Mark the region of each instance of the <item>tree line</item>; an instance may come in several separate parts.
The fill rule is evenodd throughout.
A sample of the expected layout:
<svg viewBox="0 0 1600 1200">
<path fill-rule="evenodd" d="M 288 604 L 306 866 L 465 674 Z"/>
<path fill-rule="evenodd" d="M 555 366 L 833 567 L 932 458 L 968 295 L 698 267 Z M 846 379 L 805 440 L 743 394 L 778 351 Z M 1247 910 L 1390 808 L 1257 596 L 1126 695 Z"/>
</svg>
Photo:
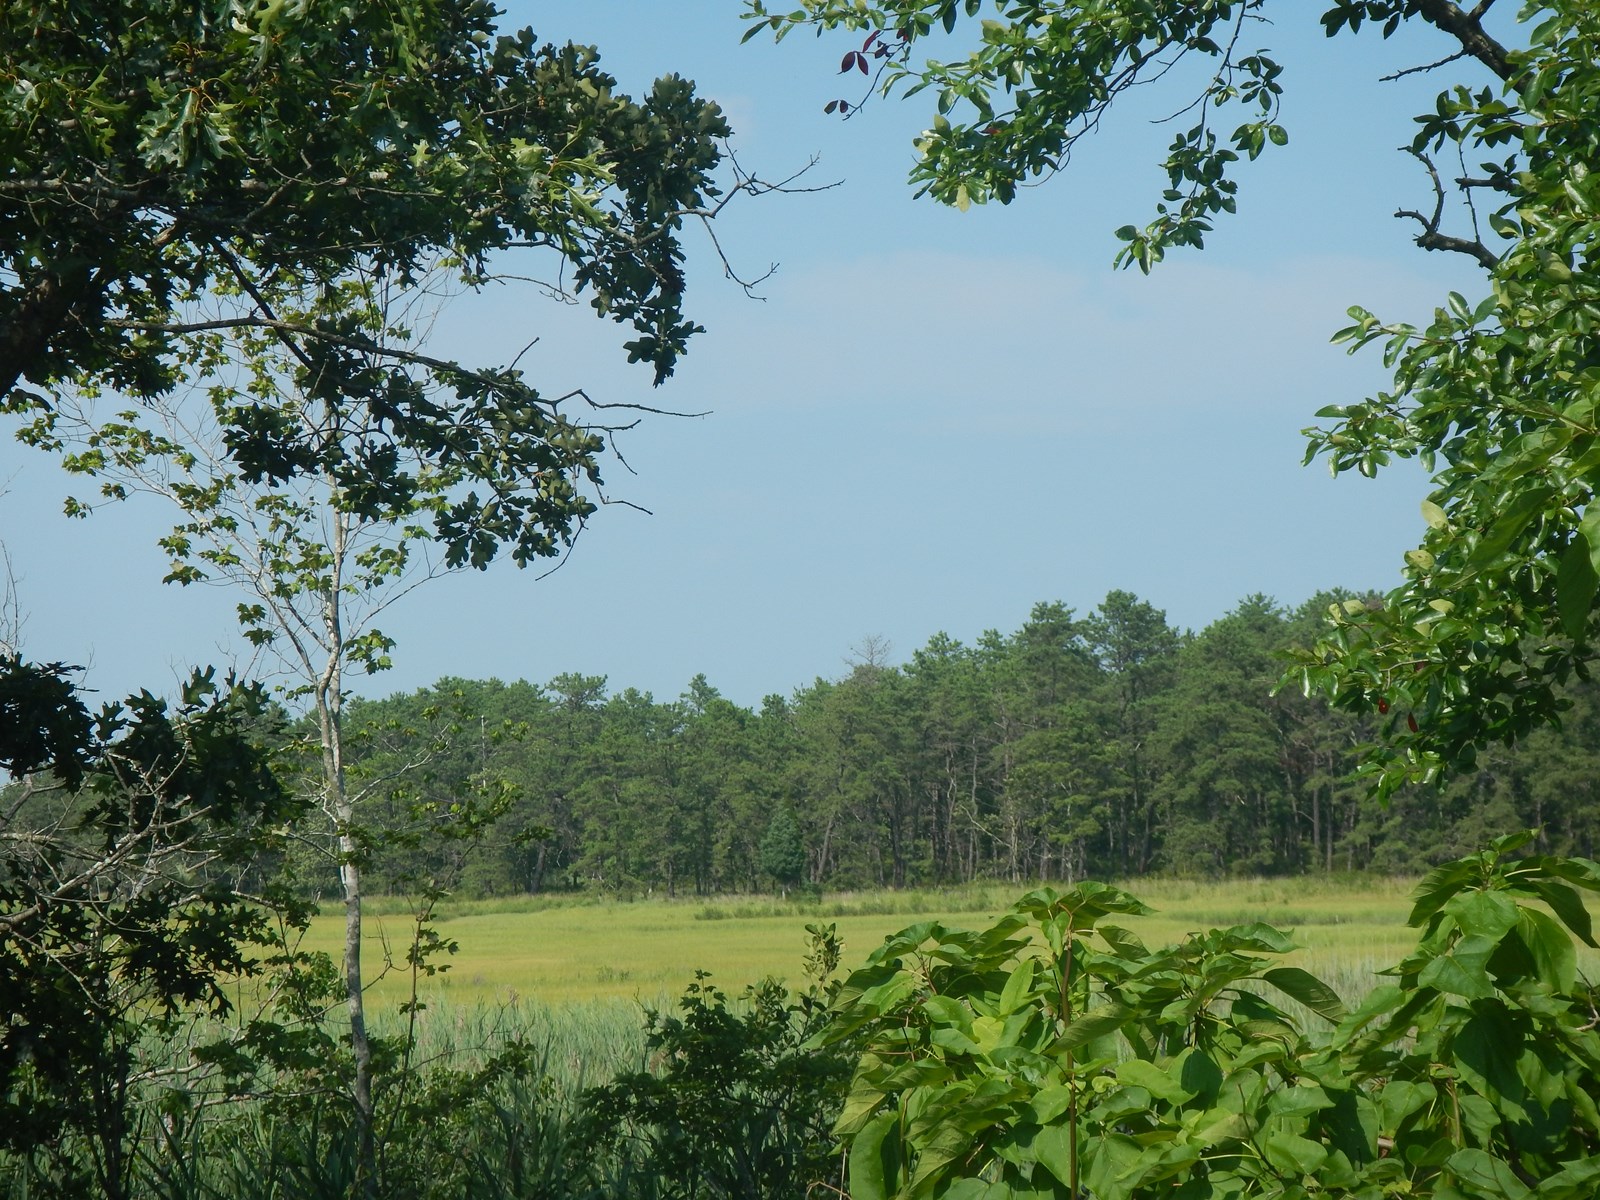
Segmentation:
<svg viewBox="0 0 1600 1200">
<path fill-rule="evenodd" d="M 377 785 L 361 821 L 375 846 L 374 885 L 397 891 L 440 880 L 474 895 L 580 889 L 677 895 L 787 888 L 901 887 L 995 880 L 1130 878 L 1157 871 L 1210 875 L 1365 870 L 1416 872 L 1513 828 L 1536 827 L 1553 851 L 1593 856 L 1600 805 L 1587 765 L 1600 732 L 1600 710 L 1592 686 L 1569 688 L 1565 725 L 1482 755 L 1475 770 L 1436 786 L 1411 785 L 1381 805 L 1359 772 L 1362 748 L 1412 713 L 1351 714 L 1279 682 L 1293 648 L 1314 638 L 1329 607 L 1366 603 L 1343 592 L 1324 593 L 1291 610 L 1257 594 L 1197 633 L 1175 629 L 1163 612 L 1129 592 L 1115 591 L 1084 615 L 1057 602 L 1039 603 L 1014 633 L 985 632 L 971 646 L 939 633 L 899 664 L 869 638 L 845 673 L 744 708 L 698 674 L 679 697 L 667 701 L 594 675 L 561 674 L 544 685 L 449 679 L 413 694 L 352 703 L 348 716 L 361 733 L 351 770 Z M 430 835 L 474 796 L 479 836 L 470 841 Z"/>
</svg>

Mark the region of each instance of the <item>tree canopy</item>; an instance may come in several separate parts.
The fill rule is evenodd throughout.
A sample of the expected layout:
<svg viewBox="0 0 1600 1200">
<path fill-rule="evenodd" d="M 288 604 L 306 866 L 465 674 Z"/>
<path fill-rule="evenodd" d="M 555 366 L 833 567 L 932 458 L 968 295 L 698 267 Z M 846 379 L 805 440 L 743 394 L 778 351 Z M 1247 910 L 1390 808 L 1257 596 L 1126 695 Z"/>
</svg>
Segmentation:
<svg viewBox="0 0 1600 1200">
<path fill-rule="evenodd" d="M 10 3 L 0 17 L 0 401 L 26 419 L 25 437 L 53 448 L 57 399 L 90 390 L 144 401 L 165 395 L 216 364 L 216 333 L 252 334 L 277 342 L 302 393 L 339 398 L 359 436 L 319 436 L 250 389 L 214 398 L 232 458 L 250 483 L 308 474 L 336 479 L 364 515 L 406 509 L 418 488 L 414 462 L 464 471 L 473 484 L 433 519 L 454 560 L 483 565 L 503 543 L 520 558 L 554 552 L 592 506 L 568 481 L 597 476 L 598 438 L 505 362 L 469 365 L 431 356 L 406 329 L 371 320 L 373 297 L 417 285 L 442 269 L 459 291 L 513 276 L 549 280 L 544 289 L 586 294 L 597 311 L 635 330 L 627 352 L 664 380 L 697 327 L 683 314 L 682 222 L 723 196 L 713 178 L 728 128 L 717 108 L 675 75 L 660 79 L 642 102 L 618 93 L 591 48 L 538 44 L 531 31 L 501 36 L 486 0 L 408 4 L 403 11 L 328 2 L 198 5 Z"/>
<path fill-rule="evenodd" d="M 1449 296 L 1427 326 L 1396 324 L 1358 307 L 1336 340 L 1356 349 L 1378 341 L 1395 376 L 1391 390 L 1317 414 L 1327 423 L 1309 431 L 1308 460 L 1322 455 L 1333 471 L 1372 474 L 1398 458 L 1417 459 L 1434 475 L 1421 544 L 1406 555 L 1404 582 L 1379 604 L 1347 603 L 1333 610 L 1328 634 L 1304 654 L 1295 678 L 1303 686 L 1387 718 L 1381 746 L 1364 766 L 1381 792 L 1471 766 L 1481 745 L 1519 739 L 1563 710 L 1562 684 L 1586 673 L 1600 629 L 1600 507 L 1592 503 L 1600 476 L 1595 299 L 1600 91 L 1600 14 L 1581 0 L 1530 2 L 1492 29 L 1496 0 L 1465 8 L 1446 0 L 1333 0 L 1320 16 L 1327 34 L 1389 37 L 1407 25 L 1437 33 L 1440 55 L 1413 68 L 1460 75 L 1442 87 L 1409 146 L 1432 185 L 1426 203 L 1401 206 L 1420 249 L 1467 254 L 1488 276 L 1482 297 Z M 1130 88 L 1182 85 L 1181 59 L 1203 62 L 1199 92 L 1179 95 L 1180 126 L 1163 163 L 1168 179 L 1152 221 L 1120 227 L 1118 263 L 1148 270 L 1175 247 L 1200 247 L 1218 215 L 1235 209 L 1237 165 L 1285 142 L 1283 65 L 1257 44 L 1269 37 L 1274 0 L 1054 0 L 986 5 L 979 0 L 805 0 L 783 14 L 749 0 L 750 33 L 845 30 L 861 36 L 840 66 L 871 77 L 883 92 L 931 93 L 935 111 L 911 175 L 920 192 L 956 206 L 1015 198 L 1018 185 L 1064 168 L 1076 140 L 1099 126 Z M 918 61 L 923 44 L 983 16 L 970 52 Z"/>
</svg>

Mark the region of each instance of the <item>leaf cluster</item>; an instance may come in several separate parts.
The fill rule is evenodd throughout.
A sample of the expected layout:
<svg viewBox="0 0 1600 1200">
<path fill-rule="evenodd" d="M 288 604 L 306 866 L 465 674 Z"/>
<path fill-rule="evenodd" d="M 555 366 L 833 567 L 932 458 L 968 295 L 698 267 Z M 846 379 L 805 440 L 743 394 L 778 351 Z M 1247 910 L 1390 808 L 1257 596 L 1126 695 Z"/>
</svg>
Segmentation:
<svg viewBox="0 0 1600 1200">
<path fill-rule="evenodd" d="M 1130 895 L 1097 883 L 1029 894 L 995 925 L 975 933 L 928 922 L 893 936 L 845 981 L 818 1044 L 848 1037 L 866 1042 L 837 1131 L 849 1146 L 851 1195 L 859 1199 L 1093 1197 L 1097 1200 L 1152 1198 L 1383 1196 L 1579 1200 L 1600 1180 L 1600 1048 L 1593 986 L 1577 976 L 1572 938 L 1594 945 L 1580 890 L 1600 891 L 1600 869 L 1590 860 L 1515 856 L 1531 835 L 1519 835 L 1434 872 L 1419 886 L 1411 923 L 1422 930 L 1418 950 L 1353 1011 L 1309 972 L 1272 963 L 1293 944 L 1269 925 L 1249 925 L 1191 935 L 1178 945 L 1153 951 L 1106 916 L 1147 911 Z M 1295 1011 L 1314 1013 L 1318 1027 L 1305 1029 Z"/>
</svg>

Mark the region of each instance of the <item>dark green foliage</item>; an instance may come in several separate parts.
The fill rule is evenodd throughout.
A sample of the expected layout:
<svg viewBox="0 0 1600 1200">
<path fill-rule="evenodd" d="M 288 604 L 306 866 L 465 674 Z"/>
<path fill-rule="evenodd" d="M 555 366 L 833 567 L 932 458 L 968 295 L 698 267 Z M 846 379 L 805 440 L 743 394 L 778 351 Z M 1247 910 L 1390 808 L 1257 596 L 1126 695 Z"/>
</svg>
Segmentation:
<svg viewBox="0 0 1600 1200">
<path fill-rule="evenodd" d="M 366 806 L 360 822 L 383 847 L 370 864 L 379 890 L 402 891 L 427 878 L 472 895 L 583 889 L 614 896 L 761 891 L 785 880 L 764 859 L 782 848 L 789 881 L 825 888 L 1137 876 L 1154 870 L 1213 876 L 1360 870 L 1419 873 L 1513 828 L 1538 827 L 1541 852 L 1594 854 L 1600 823 L 1600 795 L 1588 778 L 1600 741 L 1600 690 L 1573 685 L 1564 730 L 1534 733 L 1516 750 L 1483 755 L 1476 771 L 1438 786 L 1405 788 L 1380 805 L 1353 775 L 1375 724 L 1294 690 L 1271 691 L 1288 649 L 1314 638 L 1320 617 L 1349 593 L 1326 593 L 1291 611 L 1254 595 L 1196 634 L 1175 631 L 1155 607 L 1127 593 L 1113 593 L 1088 615 L 1041 603 L 1014 634 L 986 633 L 972 647 L 938 634 L 904 664 L 869 663 L 746 711 L 698 679 L 678 701 L 660 701 L 629 688 L 608 696 L 603 678 L 562 677 L 545 686 L 447 680 L 424 693 L 350 705 L 351 729 L 368 729 L 351 750 L 353 779 L 382 778 L 409 754 L 407 735 L 452 745 Z M 472 856 L 466 842 L 435 837 L 455 804 L 501 814 Z"/>
<path fill-rule="evenodd" d="M 10 785 L 0 828 L 0 993 L 0 1146 L 45 1158 L 73 1146 L 90 1150 L 70 1168 L 60 1159 L 58 1188 L 122 1196 L 133 1164 L 128 1156 L 138 1072 L 148 1041 L 174 1035 L 195 1014 L 224 1015 L 232 1005 L 224 982 L 258 975 L 280 940 L 271 906 L 238 890 L 235 882 L 305 805 L 287 794 L 273 773 L 261 741 L 268 712 L 261 691 L 196 674 L 173 709 L 146 693 L 104 708 L 92 722 L 60 671 L 7 660 L 0 667 L 17 730 L 50 730 L 42 741 L 28 737 L 8 750 L 8 767 L 35 771 Z M 302 908 L 289 903 L 280 914 L 291 922 L 303 919 Z M 235 1046 L 213 1064 L 241 1053 Z"/>
<path fill-rule="evenodd" d="M 839 1160 L 829 1132 L 843 1100 L 851 1064 L 841 1049 L 819 1052 L 810 1041 L 826 1021 L 826 1001 L 837 988 L 820 984 L 838 963 L 840 945 L 832 927 L 810 926 L 814 951 L 806 962 L 816 981 L 808 991 L 792 996 L 779 982 L 770 979 L 748 988 L 734 1004 L 701 973 L 679 1002 L 680 1014 L 651 1013 L 647 1044 L 653 1061 L 650 1070 L 623 1075 L 586 1095 L 585 1131 L 603 1146 L 630 1145 L 633 1158 L 649 1167 L 663 1196 L 675 1200 L 801 1200 L 817 1188 L 837 1184 Z"/>
<path fill-rule="evenodd" d="M 331 482 L 362 520 L 395 519 L 443 473 L 472 481 L 428 514 L 449 563 L 483 566 L 505 545 L 519 562 L 555 551 L 594 507 L 580 489 L 596 479 L 604 434 L 587 428 L 508 364 L 468 365 L 432 357 L 372 313 L 374 295 L 445 269 L 467 288 L 501 278 L 513 253 L 537 260 L 522 274 L 564 279 L 600 313 L 634 329 L 629 358 L 649 364 L 660 383 L 699 328 L 683 314 L 682 216 L 712 200 L 726 121 L 680 77 L 663 77 L 640 102 L 619 93 L 589 47 L 541 45 L 530 31 L 501 36 L 486 0 L 410 2 L 403 11 L 332 3 L 211 7 L 182 3 L 73 3 L 0 6 L 0 305 L 0 408 L 24 416 L 23 439 L 55 451 L 75 437 L 61 398 L 116 393 L 155 406 L 214 369 L 223 336 L 281 356 L 280 372 L 317 408 L 337 407 L 342 419 L 309 429 L 275 396 L 220 386 L 211 393 L 224 453 L 242 480 L 270 486 L 306 476 Z M 72 461 L 91 474 L 99 456 L 136 453 L 116 437 Z M 136 410 L 118 416 L 117 435 L 142 425 Z"/>
<path fill-rule="evenodd" d="M 760 843 L 760 858 L 762 869 L 785 888 L 794 886 L 802 878 L 807 861 L 799 826 L 791 809 L 785 804 L 774 814 Z"/>
<path fill-rule="evenodd" d="M 0 657 L 0 768 L 15 778 L 48 768 L 69 788 L 79 788 L 88 765 L 92 730 L 91 716 L 68 677 L 72 669 L 63 663 L 31 664 L 14 655 Z"/>
</svg>

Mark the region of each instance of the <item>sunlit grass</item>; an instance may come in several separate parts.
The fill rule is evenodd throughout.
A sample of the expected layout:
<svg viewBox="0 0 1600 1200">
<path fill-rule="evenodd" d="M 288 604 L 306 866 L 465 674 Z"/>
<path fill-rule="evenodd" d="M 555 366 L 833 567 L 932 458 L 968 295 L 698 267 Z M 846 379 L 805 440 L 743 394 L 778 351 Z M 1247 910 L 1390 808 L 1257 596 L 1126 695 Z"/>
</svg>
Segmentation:
<svg viewBox="0 0 1600 1200">
<path fill-rule="evenodd" d="M 424 998 L 455 1008 L 534 1001 L 552 1007 L 600 999 L 669 1003 L 703 969 L 730 993 L 767 975 L 798 982 L 808 923 L 834 922 L 845 941 L 845 966 L 858 962 L 888 935 L 917 920 L 934 919 L 971 928 L 997 918 L 1026 887 L 987 884 L 964 889 L 830 894 L 817 901 L 787 901 L 772 897 L 648 899 L 627 903 L 557 902 L 549 898 L 508 898 L 447 904 L 440 910 L 439 931 L 461 947 L 446 972 L 420 982 Z M 1261 921 L 1289 930 L 1303 948 L 1293 958 L 1349 995 L 1370 987 L 1371 972 L 1398 961 L 1415 943 L 1415 932 L 1404 926 L 1413 880 L 1353 877 L 1214 882 L 1146 879 L 1125 887 L 1158 911 L 1149 917 L 1118 919 L 1152 946 L 1176 941 L 1189 931 Z M 365 945 L 369 979 L 388 961 L 403 965 L 411 926 L 402 909 L 391 901 L 368 911 Z M 378 980 L 371 1001 L 380 1011 L 404 999 L 410 981 L 401 965 Z M 332 911 L 315 921 L 306 946 L 338 955 L 343 923 Z"/>
</svg>

